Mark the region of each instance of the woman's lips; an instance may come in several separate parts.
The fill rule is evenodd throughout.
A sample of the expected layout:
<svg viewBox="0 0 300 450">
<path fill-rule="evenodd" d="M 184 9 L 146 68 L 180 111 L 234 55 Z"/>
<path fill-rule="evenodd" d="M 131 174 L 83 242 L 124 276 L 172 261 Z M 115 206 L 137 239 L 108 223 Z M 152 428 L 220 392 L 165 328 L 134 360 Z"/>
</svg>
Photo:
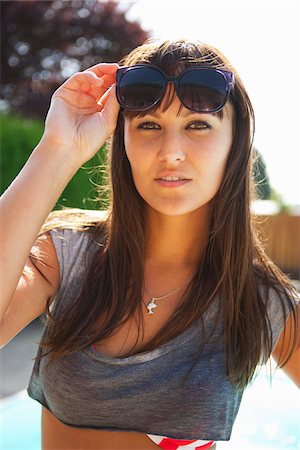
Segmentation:
<svg viewBox="0 0 300 450">
<path fill-rule="evenodd" d="M 162 177 L 160 178 L 155 179 L 155 182 L 161 186 L 162 187 L 173 188 L 183 186 L 190 182 L 192 180 L 179 177 Z"/>
</svg>

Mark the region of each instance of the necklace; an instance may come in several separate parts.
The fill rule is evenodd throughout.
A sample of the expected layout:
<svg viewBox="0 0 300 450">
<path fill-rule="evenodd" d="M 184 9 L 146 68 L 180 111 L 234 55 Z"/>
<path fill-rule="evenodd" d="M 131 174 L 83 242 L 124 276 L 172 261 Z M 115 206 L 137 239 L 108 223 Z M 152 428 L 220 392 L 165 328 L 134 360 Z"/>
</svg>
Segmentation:
<svg viewBox="0 0 300 450">
<path fill-rule="evenodd" d="M 153 309 L 158 307 L 156 306 L 159 306 L 154 301 L 161 300 L 170 296 L 177 292 L 185 286 L 191 281 L 193 277 L 191 277 L 183 284 L 174 290 L 169 293 L 159 297 L 155 297 L 149 292 L 145 286 L 144 287 L 145 290 L 147 294 L 150 298 L 150 302 L 147 304 L 146 304 L 143 299 L 143 302 L 148 311 L 148 315 L 152 315 L 154 314 Z"/>
</svg>

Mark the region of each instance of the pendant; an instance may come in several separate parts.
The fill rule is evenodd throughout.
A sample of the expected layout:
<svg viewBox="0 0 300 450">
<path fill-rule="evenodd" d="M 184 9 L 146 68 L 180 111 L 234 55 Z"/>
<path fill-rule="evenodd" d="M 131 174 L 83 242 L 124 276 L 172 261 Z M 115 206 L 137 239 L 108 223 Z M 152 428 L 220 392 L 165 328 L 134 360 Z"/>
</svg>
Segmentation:
<svg viewBox="0 0 300 450">
<path fill-rule="evenodd" d="M 150 302 L 148 303 L 147 307 L 148 311 L 148 315 L 153 314 L 155 313 L 152 310 L 158 306 L 156 305 L 154 300 L 156 299 L 152 298 Z"/>
</svg>

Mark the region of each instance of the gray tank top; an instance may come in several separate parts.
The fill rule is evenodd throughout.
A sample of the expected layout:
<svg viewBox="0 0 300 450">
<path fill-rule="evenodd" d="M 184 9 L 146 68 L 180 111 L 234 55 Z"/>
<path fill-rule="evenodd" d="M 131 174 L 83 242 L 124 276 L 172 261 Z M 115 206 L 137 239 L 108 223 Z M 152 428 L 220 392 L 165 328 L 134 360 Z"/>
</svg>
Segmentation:
<svg viewBox="0 0 300 450">
<path fill-rule="evenodd" d="M 243 391 L 234 387 L 226 376 L 224 346 L 220 336 L 221 326 L 213 326 L 218 305 L 216 300 L 207 311 L 204 318 L 205 334 L 211 336 L 201 353 L 201 357 L 197 360 L 200 338 L 200 323 L 196 323 L 174 339 L 154 350 L 123 358 L 106 356 L 90 347 L 82 351 L 65 356 L 58 361 L 47 366 L 49 359 L 46 355 L 41 361 L 35 361 L 28 389 L 29 396 L 38 401 L 64 423 L 79 428 L 86 428 L 141 432 L 146 434 L 163 435 L 179 439 L 229 440 L 233 424 L 239 408 Z M 58 314 L 61 309 L 71 308 L 73 300 L 79 291 L 82 281 L 87 246 L 92 242 L 89 233 L 66 229 L 51 231 L 60 267 L 60 287 L 53 305 L 53 313 Z M 272 338 L 274 346 L 284 325 L 279 301 L 274 294 L 269 312 L 272 325 Z M 43 333 L 47 333 L 47 324 Z M 40 347 L 37 355 L 41 354 Z"/>
</svg>

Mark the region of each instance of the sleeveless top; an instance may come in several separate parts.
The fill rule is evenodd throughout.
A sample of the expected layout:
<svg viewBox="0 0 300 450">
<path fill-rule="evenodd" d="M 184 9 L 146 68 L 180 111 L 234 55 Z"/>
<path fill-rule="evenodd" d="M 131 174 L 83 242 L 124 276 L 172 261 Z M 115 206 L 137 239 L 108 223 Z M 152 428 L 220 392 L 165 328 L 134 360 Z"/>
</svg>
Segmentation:
<svg viewBox="0 0 300 450">
<path fill-rule="evenodd" d="M 166 435 L 175 439 L 197 439 L 210 441 L 229 440 L 244 391 L 235 387 L 226 376 L 226 364 L 224 344 L 220 336 L 222 325 L 219 320 L 217 325 L 214 319 L 218 310 L 217 299 L 205 313 L 203 318 L 206 340 L 205 345 L 199 354 L 201 330 L 199 321 L 178 336 L 152 351 L 143 352 L 124 358 L 107 356 L 97 351 L 88 345 L 86 349 L 65 356 L 47 366 L 50 356 L 45 356 L 40 360 L 35 360 L 28 388 L 28 395 L 47 408 L 62 422 L 73 427 L 125 431 L 134 431 L 154 435 Z M 92 242 L 89 232 L 57 229 L 50 232 L 57 254 L 60 270 L 60 286 L 50 312 L 59 317 L 61 311 L 72 307 L 72 303 L 80 291 L 84 272 L 86 251 L 89 245 L 100 245 Z M 273 349 L 284 325 L 281 305 L 277 296 L 272 294 L 268 309 L 272 327 L 272 347 Z M 42 337 L 46 336 L 48 325 L 46 324 Z M 38 357 L 43 352 L 39 346 Z"/>
</svg>

